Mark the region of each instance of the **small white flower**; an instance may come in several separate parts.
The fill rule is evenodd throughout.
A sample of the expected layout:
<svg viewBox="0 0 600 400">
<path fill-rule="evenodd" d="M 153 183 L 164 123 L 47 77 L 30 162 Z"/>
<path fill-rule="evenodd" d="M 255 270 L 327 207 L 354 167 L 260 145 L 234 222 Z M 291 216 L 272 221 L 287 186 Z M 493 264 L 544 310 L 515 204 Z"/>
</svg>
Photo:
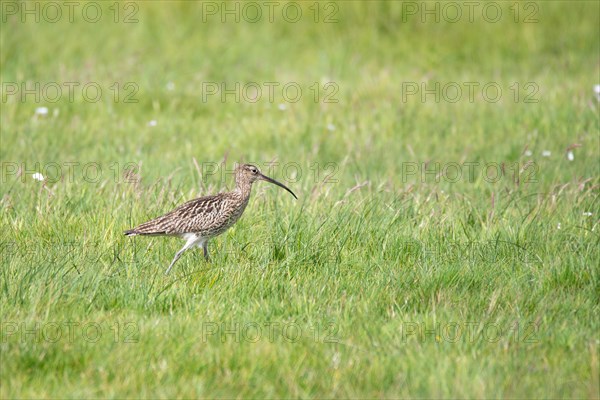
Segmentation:
<svg viewBox="0 0 600 400">
<path fill-rule="evenodd" d="M 567 158 L 569 161 L 573 161 L 574 159 L 574 155 L 572 151 L 570 149 L 567 153 Z"/>
<path fill-rule="evenodd" d="M 172 82 L 168 82 L 166 86 L 166 89 L 170 91 L 173 91 L 175 88 L 175 83 Z"/>
<path fill-rule="evenodd" d="M 594 84 L 594 92 L 597 94 L 595 95 L 600 95 L 600 84 L 596 84 L 595 86 Z"/>
<path fill-rule="evenodd" d="M 338 352 L 336 352 L 332 357 L 332 361 L 333 367 L 334 369 L 338 369 L 341 359 L 340 353 Z"/>
<path fill-rule="evenodd" d="M 545 151 L 542 151 L 542 156 L 545 157 L 550 157 L 551 155 L 551 151 L 547 150 L 543 150 Z"/>
<path fill-rule="evenodd" d="M 47 115 L 48 113 L 48 108 L 46 107 L 38 107 L 37 109 L 36 107 L 35 114 L 38 115 Z"/>
<path fill-rule="evenodd" d="M 584 212 L 583 215 L 585 216 L 589 216 L 587 217 L 592 216 L 592 212 Z"/>
<path fill-rule="evenodd" d="M 45 178 L 44 177 L 41 173 L 37 172 L 32 175 L 32 177 L 33 179 L 39 181 L 44 181 Z"/>
<path fill-rule="evenodd" d="M 560 230 L 561 228 L 561 223 L 558 223 L 557 225 L 557 229 Z"/>
<path fill-rule="evenodd" d="M 278 106 L 279 110 L 283 111 L 287 109 L 287 106 L 284 104 L 279 104 Z"/>
<path fill-rule="evenodd" d="M 156 120 L 152 120 L 148 122 L 148 126 L 153 127 L 157 126 L 157 122 Z"/>
<path fill-rule="evenodd" d="M 532 156 L 532 151 L 530 150 L 526 150 L 524 153 L 525 156 Z"/>
<path fill-rule="evenodd" d="M 336 128 L 334 124 L 330 123 L 328 124 L 327 125 L 327 130 L 331 131 L 335 131 Z"/>
</svg>

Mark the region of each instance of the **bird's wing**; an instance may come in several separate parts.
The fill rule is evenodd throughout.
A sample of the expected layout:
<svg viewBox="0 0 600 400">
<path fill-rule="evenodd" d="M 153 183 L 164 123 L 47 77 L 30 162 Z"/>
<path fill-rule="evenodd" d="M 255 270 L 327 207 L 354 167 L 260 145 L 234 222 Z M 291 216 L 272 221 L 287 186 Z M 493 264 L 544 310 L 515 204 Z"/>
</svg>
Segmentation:
<svg viewBox="0 0 600 400">
<path fill-rule="evenodd" d="M 224 212 L 227 202 L 224 197 L 224 193 L 220 193 L 191 200 L 179 206 L 168 213 L 142 224 L 131 230 L 125 232 L 126 235 L 175 235 L 192 232 L 199 233 L 208 230 L 214 225 L 219 223 L 226 216 Z"/>
</svg>

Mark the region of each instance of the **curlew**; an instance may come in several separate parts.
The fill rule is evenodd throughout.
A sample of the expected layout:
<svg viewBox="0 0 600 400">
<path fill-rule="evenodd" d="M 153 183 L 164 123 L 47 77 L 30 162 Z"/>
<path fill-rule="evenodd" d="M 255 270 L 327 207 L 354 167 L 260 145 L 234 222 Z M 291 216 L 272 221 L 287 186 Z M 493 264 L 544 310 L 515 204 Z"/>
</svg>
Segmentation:
<svg viewBox="0 0 600 400">
<path fill-rule="evenodd" d="M 253 183 L 258 180 L 262 180 L 272 183 L 285 189 L 297 199 L 296 195 L 287 187 L 279 182 L 262 174 L 258 168 L 249 164 L 236 165 L 235 174 L 235 189 L 230 192 L 196 198 L 181 205 L 170 212 L 124 232 L 128 236 L 140 235 L 145 236 L 175 236 L 183 239 L 187 242 L 176 254 L 165 273 L 168 274 L 183 252 L 194 247 L 202 247 L 205 259 L 209 261 L 208 246 L 208 241 L 224 232 L 229 228 L 240 218 L 248 203 Z"/>
</svg>

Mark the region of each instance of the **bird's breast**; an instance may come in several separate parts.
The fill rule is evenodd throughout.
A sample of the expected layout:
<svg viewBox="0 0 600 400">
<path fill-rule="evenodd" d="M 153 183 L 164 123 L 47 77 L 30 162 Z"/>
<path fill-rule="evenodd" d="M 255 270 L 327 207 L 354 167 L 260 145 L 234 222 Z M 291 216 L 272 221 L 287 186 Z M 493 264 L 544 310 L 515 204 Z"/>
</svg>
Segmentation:
<svg viewBox="0 0 600 400">
<path fill-rule="evenodd" d="M 209 224 L 206 225 L 202 233 L 207 236 L 216 236 L 222 233 L 234 224 L 242 215 L 247 205 L 248 201 L 247 199 L 237 199 L 233 198 L 222 202 L 211 212 L 212 220 Z"/>
</svg>

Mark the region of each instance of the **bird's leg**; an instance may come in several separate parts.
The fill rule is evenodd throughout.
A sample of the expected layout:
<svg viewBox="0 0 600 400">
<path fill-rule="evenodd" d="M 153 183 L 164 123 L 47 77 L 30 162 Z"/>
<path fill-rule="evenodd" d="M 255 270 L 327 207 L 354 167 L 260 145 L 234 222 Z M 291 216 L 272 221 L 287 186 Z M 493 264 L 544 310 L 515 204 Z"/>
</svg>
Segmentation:
<svg viewBox="0 0 600 400">
<path fill-rule="evenodd" d="M 211 262 L 210 261 L 208 250 L 208 240 L 207 240 L 202 244 L 205 259 L 207 262 Z"/>
<path fill-rule="evenodd" d="M 196 238 L 194 237 L 190 237 L 187 241 L 186 243 L 176 254 L 165 273 L 165 275 L 169 274 L 169 273 L 171 269 L 175 263 L 180 257 L 184 251 L 185 251 L 194 245 Z"/>
<path fill-rule="evenodd" d="M 182 253 L 187 249 L 185 247 L 176 253 L 176 254 L 165 273 L 165 275 L 168 275 L 171 269 L 175 263 L 180 257 Z"/>
</svg>

